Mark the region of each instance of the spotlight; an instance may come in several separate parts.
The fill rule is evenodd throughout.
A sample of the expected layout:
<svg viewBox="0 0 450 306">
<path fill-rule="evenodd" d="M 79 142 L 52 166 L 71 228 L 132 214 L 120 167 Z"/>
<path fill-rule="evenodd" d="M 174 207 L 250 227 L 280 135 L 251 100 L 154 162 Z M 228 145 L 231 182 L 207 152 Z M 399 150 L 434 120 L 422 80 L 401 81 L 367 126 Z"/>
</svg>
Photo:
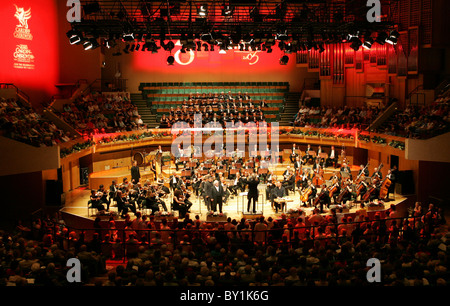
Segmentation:
<svg viewBox="0 0 450 306">
<path fill-rule="evenodd" d="M 325 50 L 323 43 L 319 44 L 319 53 L 323 53 Z"/>
<path fill-rule="evenodd" d="M 224 8 L 222 10 L 222 16 L 228 17 L 233 15 L 234 11 L 234 7 L 232 6 L 226 5 L 228 6 L 224 6 Z"/>
<path fill-rule="evenodd" d="M 93 46 L 91 41 L 88 39 L 87 39 L 82 42 L 82 43 L 84 50 L 88 50 L 92 49 Z"/>
<path fill-rule="evenodd" d="M 400 34 L 395 30 L 393 30 L 390 34 L 388 38 L 385 41 L 390 44 L 392 45 L 396 45 L 398 42 L 398 38 Z"/>
<path fill-rule="evenodd" d="M 370 37 L 366 39 L 363 45 L 364 48 L 368 50 L 370 50 L 374 42 L 374 39 Z"/>
<path fill-rule="evenodd" d="M 169 65 L 173 65 L 175 60 L 174 57 L 175 56 L 170 55 L 167 59 L 167 64 Z"/>
<path fill-rule="evenodd" d="M 135 38 L 134 33 L 129 31 L 130 32 L 125 32 L 122 37 L 123 37 L 123 40 L 126 41 L 133 41 Z"/>
<path fill-rule="evenodd" d="M 206 34 L 202 34 L 200 37 L 200 40 L 207 42 L 209 42 L 213 41 L 213 38 L 211 33 L 204 33 Z"/>
<path fill-rule="evenodd" d="M 359 49 L 362 45 L 362 43 L 360 39 L 356 37 L 354 37 L 351 39 L 351 43 L 350 47 L 355 51 L 358 51 Z"/>
<path fill-rule="evenodd" d="M 169 41 L 166 45 L 165 43 L 165 48 L 163 48 L 167 51 L 170 51 L 174 49 L 175 46 L 173 42 L 171 41 Z"/>
<path fill-rule="evenodd" d="M 83 43 L 84 50 L 93 50 L 99 47 L 99 45 L 96 39 L 94 38 L 90 38 L 92 39 L 86 39 Z"/>
<path fill-rule="evenodd" d="M 66 34 L 69 39 L 71 45 L 77 44 L 81 42 L 81 34 L 74 30 L 71 30 L 66 33 Z"/>
<path fill-rule="evenodd" d="M 376 42 L 381 45 L 384 45 L 388 36 L 385 32 L 379 32 L 377 37 Z"/>
<path fill-rule="evenodd" d="M 198 16 L 204 18 L 206 17 L 208 11 L 207 9 L 207 5 L 203 4 L 205 5 L 200 5 L 200 7 L 198 9 Z"/>
<path fill-rule="evenodd" d="M 289 57 L 286 55 L 285 55 L 281 57 L 279 63 L 280 61 L 280 65 L 287 65 L 288 61 L 289 61 Z"/>
<path fill-rule="evenodd" d="M 129 54 L 130 45 L 128 43 L 125 48 L 124 47 L 123 51 L 125 54 Z"/>
</svg>

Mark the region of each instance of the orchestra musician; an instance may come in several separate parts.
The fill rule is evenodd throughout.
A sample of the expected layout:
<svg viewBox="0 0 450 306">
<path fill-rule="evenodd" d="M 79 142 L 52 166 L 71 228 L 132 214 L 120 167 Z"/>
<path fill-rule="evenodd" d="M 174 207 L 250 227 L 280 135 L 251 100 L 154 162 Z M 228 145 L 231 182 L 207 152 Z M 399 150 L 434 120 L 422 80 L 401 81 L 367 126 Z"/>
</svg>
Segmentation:
<svg viewBox="0 0 450 306">
<path fill-rule="evenodd" d="M 297 156 L 294 163 L 294 168 L 296 172 L 297 173 L 302 170 L 302 161 L 300 157 L 301 156 Z"/>
<path fill-rule="evenodd" d="M 105 211 L 105 207 L 103 205 L 101 201 L 101 199 L 103 195 L 102 193 L 97 191 L 93 189 L 92 191 L 91 189 L 90 200 L 88 201 L 88 205 L 90 204 L 89 208 L 93 208 L 97 209 L 98 212 L 103 212 Z"/>
<path fill-rule="evenodd" d="M 312 157 L 310 153 L 311 152 L 311 148 L 310 144 L 308 144 L 306 150 L 305 149 L 305 154 L 302 159 L 303 159 L 303 163 L 305 163 L 305 164 L 310 162 L 311 161 L 311 157 Z"/>
<path fill-rule="evenodd" d="M 107 205 L 107 207 L 106 211 L 109 211 L 110 203 L 111 205 L 112 199 L 113 201 L 116 195 L 117 190 L 118 192 L 118 186 L 116 180 L 113 180 L 109 188 L 109 197 Z"/>
<path fill-rule="evenodd" d="M 383 178 L 382 174 L 378 167 L 376 167 L 375 166 L 374 171 L 371 177 L 372 181 L 375 177 L 377 181 L 378 179 L 380 182 Z"/>
<path fill-rule="evenodd" d="M 343 172 L 347 174 L 348 175 L 348 179 L 351 180 L 352 180 L 352 176 L 350 167 L 346 164 L 348 163 L 343 163 L 340 169 L 340 172 Z"/>
<path fill-rule="evenodd" d="M 169 183 L 171 190 L 179 189 L 181 185 L 181 180 L 177 174 L 175 172 L 170 178 L 170 183 Z"/>
<path fill-rule="evenodd" d="M 296 144 L 294 143 L 292 148 L 292 152 L 290 156 L 291 163 L 295 163 L 296 159 L 298 156 L 298 154 L 296 152 Z"/>
<path fill-rule="evenodd" d="M 330 166 L 331 164 L 335 169 L 337 166 L 337 155 L 334 146 L 331 146 L 331 150 L 328 158 L 326 162 L 326 167 Z"/>
<path fill-rule="evenodd" d="M 184 217 L 189 210 L 189 208 L 185 201 L 185 198 L 181 190 L 180 189 L 176 189 L 174 192 L 172 206 L 172 210 L 176 210 L 179 212 L 179 216 L 182 217 Z"/>
<path fill-rule="evenodd" d="M 310 205 L 308 206 L 312 206 L 314 198 L 316 197 L 317 193 L 317 189 L 312 182 L 312 180 L 308 180 L 307 183 L 307 187 L 302 192 L 300 197 L 301 201 L 303 204 L 303 206 Z"/>
<path fill-rule="evenodd" d="M 280 209 L 283 211 L 285 207 L 284 208 L 285 203 L 283 202 L 282 201 L 281 206 L 279 203 L 275 202 L 275 199 L 281 199 L 285 197 L 286 195 L 286 191 L 284 187 L 282 185 L 281 181 L 276 181 L 276 187 L 272 189 L 271 200 L 272 208 L 275 208 L 276 212 L 277 213 L 278 213 L 278 209 Z"/>
<path fill-rule="evenodd" d="M 324 211 L 324 206 L 326 206 L 329 210 L 331 203 L 331 199 L 329 196 L 329 190 L 325 183 L 323 184 L 322 184 L 320 193 L 319 193 L 314 201 L 315 206 L 320 205 L 320 213 L 323 213 Z"/>
<path fill-rule="evenodd" d="M 369 172 L 368 168 L 363 165 L 360 165 L 360 169 L 358 173 L 358 175 L 362 175 L 360 174 L 363 173 L 364 177 L 369 177 Z"/>
</svg>

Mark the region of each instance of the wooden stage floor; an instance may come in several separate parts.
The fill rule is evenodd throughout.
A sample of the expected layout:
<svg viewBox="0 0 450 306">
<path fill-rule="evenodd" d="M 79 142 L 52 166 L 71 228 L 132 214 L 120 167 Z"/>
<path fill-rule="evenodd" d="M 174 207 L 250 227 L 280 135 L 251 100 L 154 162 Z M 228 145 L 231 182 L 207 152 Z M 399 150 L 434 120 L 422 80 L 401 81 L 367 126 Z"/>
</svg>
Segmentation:
<svg viewBox="0 0 450 306">
<path fill-rule="evenodd" d="M 226 216 L 238 221 L 243 217 L 249 219 L 253 219 L 261 215 L 267 218 L 271 217 L 275 219 L 281 217 L 283 212 L 280 211 L 277 213 L 272 209 L 270 200 L 265 199 L 265 184 L 260 184 L 259 188 L 261 193 L 257 206 L 257 214 L 246 213 L 247 205 L 247 196 L 230 197 L 227 202 L 223 207 L 223 211 Z M 88 215 L 87 203 L 90 195 L 90 191 L 89 187 L 82 187 L 65 193 L 65 203 L 60 212 L 85 219 L 94 220 L 96 216 Z M 207 217 L 208 213 L 203 201 L 192 195 L 190 201 L 194 203 L 191 209 L 191 218 L 198 214 L 201 221 L 208 221 Z M 300 208 L 300 194 L 297 189 L 294 193 L 289 191 L 289 199 L 292 201 L 287 203 L 286 211 L 292 208 Z M 392 200 L 386 203 L 384 209 L 379 209 L 383 211 L 389 208 L 390 204 L 398 205 L 406 201 L 409 198 L 395 194 Z M 289 164 L 279 164 L 274 167 L 275 173 L 280 176 Z M 169 173 L 177 172 L 172 165 L 173 169 L 165 166 L 163 170 L 164 177 L 168 177 Z M 325 178 L 330 176 L 339 169 L 325 168 Z M 359 203 L 352 207 L 348 213 L 353 214 L 360 208 Z M 170 211 L 171 194 L 165 200 L 166 206 Z M 302 208 L 308 216 L 312 213 L 313 208 Z M 351 170 L 357 174 L 359 167 L 353 167 Z M 117 211 L 117 207 L 111 206 L 109 211 Z M 90 214 L 95 213 L 92 209 Z M 133 212 L 130 217 L 134 217 Z M 325 211 L 324 214 L 330 213 Z"/>
</svg>

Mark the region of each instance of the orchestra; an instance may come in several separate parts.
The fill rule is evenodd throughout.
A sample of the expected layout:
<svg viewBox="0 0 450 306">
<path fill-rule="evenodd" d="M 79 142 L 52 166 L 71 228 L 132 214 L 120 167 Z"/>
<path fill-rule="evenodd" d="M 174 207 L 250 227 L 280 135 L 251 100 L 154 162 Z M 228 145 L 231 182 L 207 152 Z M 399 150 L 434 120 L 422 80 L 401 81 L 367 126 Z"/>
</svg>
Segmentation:
<svg viewBox="0 0 450 306">
<path fill-rule="evenodd" d="M 172 210 L 178 210 L 180 216 L 189 212 L 195 202 L 192 198 L 199 199 L 201 204 L 209 211 L 222 211 L 222 205 L 227 205 L 230 199 L 243 195 L 247 189 L 248 204 L 247 211 L 256 213 L 258 202 L 258 185 L 264 184 L 263 200 L 270 201 L 275 212 L 285 209 L 286 201 L 280 200 L 291 197 L 296 198 L 302 207 L 318 208 L 322 214 L 325 208 L 329 209 L 332 205 L 341 206 L 352 203 L 367 203 L 376 200 L 388 200 L 395 184 L 395 169 L 389 169 L 384 179 L 381 171 L 383 164 L 373 169 L 373 173 L 369 174 L 369 165 L 360 165 L 358 170 L 354 170 L 355 179 L 353 179 L 352 171 L 344 151 L 338 156 L 333 146 L 329 155 L 325 156 L 322 147 L 318 145 L 316 153 L 309 144 L 304 153 L 294 144 L 287 165 L 281 169 L 277 167 L 272 168 L 266 155 L 254 148 L 248 158 L 243 151 L 237 150 L 225 156 L 211 152 L 200 158 L 193 158 L 193 148 L 189 154 L 178 146 L 179 155 L 174 157 L 176 168 L 180 167 L 166 178 L 150 168 L 155 175 L 149 180 L 136 183 L 136 181 L 129 182 L 125 177 L 120 185 L 114 180 L 107 190 L 102 186 L 97 190 L 93 190 L 89 201 L 90 207 L 103 211 L 108 211 L 111 204 L 115 203 L 122 217 L 129 212 L 135 213 L 139 209 L 148 209 L 153 214 L 160 211 L 168 211 L 168 200 Z M 149 164 L 154 167 L 155 163 L 153 159 Z M 161 156 L 162 151 L 160 146 L 158 150 Z M 226 152 L 222 146 L 221 152 Z"/>
</svg>

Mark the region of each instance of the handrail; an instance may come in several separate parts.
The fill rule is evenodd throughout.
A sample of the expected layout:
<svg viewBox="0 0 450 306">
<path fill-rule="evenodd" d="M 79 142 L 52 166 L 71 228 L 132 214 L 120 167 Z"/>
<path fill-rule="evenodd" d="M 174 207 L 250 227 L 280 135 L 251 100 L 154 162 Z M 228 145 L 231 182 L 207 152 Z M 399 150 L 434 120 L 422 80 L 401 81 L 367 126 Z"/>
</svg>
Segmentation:
<svg viewBox="0 0 450 306">
<path fill-rule="evenodd" d="M 418 106 L 419 104 L 419 99 L 418 97 L 421 96 L 423 97 L 423 104 L 425 107 L 426 101 L 426 94 L 424 93 L 416 93 L 412 94 L 409 98 L 409 104 L 410 106 L 413 105 L 412 101 L 412 97 L 415 96 L 417 97 L 416 99 L 416 103 L 414 105 Z"/>
<path fill-rule="evenodd" d="M 422 88 L 424 87 L 422 83 L 421 85 L 419 85 L 408 94 L 407 99 L 410 99 L 412 95 L 418 91 L 420 89 L 424 89 Z"/>
<path fill-rule="evenodd" d="M 15 84 L 11 83 L 0 83 L 0 88 L 3 88 L 5 85 L 7 89 L 8 88 L 12 87 L 16 89 L 16 91 L 17 95 L 22 96 L 22 98 L 31 108 L 30 98 L 26 93 L 18 88 Z"/>
</svg>

